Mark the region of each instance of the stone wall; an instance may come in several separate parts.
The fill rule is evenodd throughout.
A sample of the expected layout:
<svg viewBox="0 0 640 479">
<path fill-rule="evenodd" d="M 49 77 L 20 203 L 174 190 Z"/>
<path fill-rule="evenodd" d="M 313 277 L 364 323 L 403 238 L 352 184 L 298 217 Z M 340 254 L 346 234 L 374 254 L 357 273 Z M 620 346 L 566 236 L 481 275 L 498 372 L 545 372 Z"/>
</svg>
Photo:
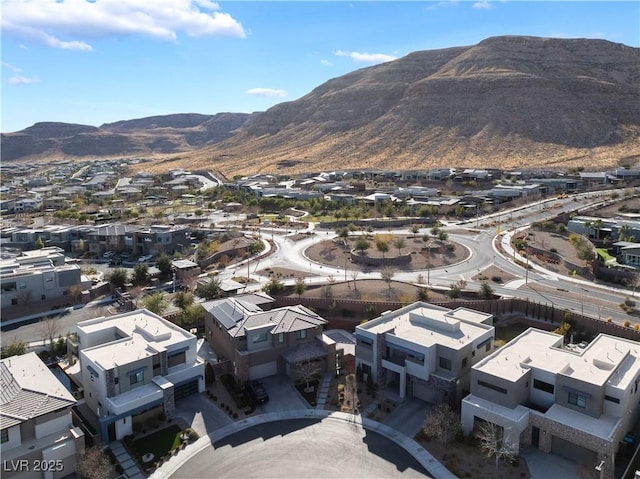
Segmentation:
<svg viewBox="0 0 640 479">
<path fill-rule="evenodd" d="M 354 250 L 350 251 L 350 258 L 353 263 L 376 267 L 393 266 L 400 266 L 410 264 L 412 256 L 409 253 L 403 255 L 386 257 L 372 257 L 366 254 L 362 254 Z"/>
</svg>

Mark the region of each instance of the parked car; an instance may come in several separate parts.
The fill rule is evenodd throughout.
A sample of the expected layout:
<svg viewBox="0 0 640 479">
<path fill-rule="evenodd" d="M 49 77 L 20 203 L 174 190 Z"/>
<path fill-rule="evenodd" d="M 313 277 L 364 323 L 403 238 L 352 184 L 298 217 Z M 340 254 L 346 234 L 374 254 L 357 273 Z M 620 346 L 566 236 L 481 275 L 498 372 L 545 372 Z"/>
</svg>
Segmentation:
<svg viewBox="0 0 640 479">
<path fill-rule="evenodd" d="M 251 398 L 253 402 L 257 404 L 261 404 L 265 403 L 269 401 L 269 397 L 264 387 L 259 381 L 254 381 L 245 385 L 245 390 L 247 395 Z"/>
</svg>

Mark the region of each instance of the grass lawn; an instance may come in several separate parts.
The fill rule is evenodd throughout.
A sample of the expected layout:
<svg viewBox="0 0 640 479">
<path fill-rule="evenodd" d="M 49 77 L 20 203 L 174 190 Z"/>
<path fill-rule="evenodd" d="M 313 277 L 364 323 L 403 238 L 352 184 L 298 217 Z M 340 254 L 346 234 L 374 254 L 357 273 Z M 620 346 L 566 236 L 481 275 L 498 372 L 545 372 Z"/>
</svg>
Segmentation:
<svg viewBox="0 0 640 479">
<path fill-rule="evenodd" d="M 182 442 L 180 437 L 182 430 L 176 425 L 172 425 L 154 433 L 139 439 L 134 442 L 134 446 L 141 455 L 151 452 L 156 460 L 164 456 L 166 456 L 169 451 L 179 446 Z"/>
<path fill-rule="evenodd" d="M 598 256 L 600 256 L 605 263 L 612 263 L 616 262 L 616 258 L 610 255 L 606 249 L 602 248 L 598 248 L 596 249 Z"/>
</svg>

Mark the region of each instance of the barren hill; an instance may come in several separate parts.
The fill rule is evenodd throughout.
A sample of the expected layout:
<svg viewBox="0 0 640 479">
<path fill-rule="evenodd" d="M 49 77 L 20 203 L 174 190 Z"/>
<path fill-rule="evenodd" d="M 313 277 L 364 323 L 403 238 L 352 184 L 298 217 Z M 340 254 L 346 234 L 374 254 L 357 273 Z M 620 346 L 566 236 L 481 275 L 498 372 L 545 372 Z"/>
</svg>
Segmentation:
<svg viewBox="0 0 640 479">
<path fill-rule="evenodd" d="M 150 118 L 101 126 L 98 132 L 78 132 L 84 140 L 93 136 L 105 146 L 111 137 L 125 148 L 147 149 L 149 153 L 181 152 L 175 155 L 165 155 L 155 168 L 186 167 L 214 168 L 227 174 L 262 172 L 284 173 L 369 167 L 392 168 L 427 168 L 441 166 L 491 167 L 564 166 L 604 167 L 640 161 L 640 49 L 601 40 L 509 36 L 490 38 L 474 46 L 415 52 L 397 60 L 356 71 L 324 83 L 299 100 L 278 104 L 265 112 L 243 117 L 180 115 Z M 52 136 L 33 143 L 44 152 L 51 142 L 60 142 Z M 212 136 L 216 128 L 207 126 L 212 120 L 224 134 Z M 3 134 L 3 159 L 7 144 Z M 12 135 L 25 135 L 28 129 Z"/>
</svg>

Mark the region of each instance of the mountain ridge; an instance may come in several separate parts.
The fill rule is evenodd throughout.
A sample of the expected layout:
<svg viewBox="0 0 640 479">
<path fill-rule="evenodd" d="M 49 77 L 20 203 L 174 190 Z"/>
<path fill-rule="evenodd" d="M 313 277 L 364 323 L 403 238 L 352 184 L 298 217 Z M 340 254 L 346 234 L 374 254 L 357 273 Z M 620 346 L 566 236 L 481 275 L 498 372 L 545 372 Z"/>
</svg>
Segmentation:
<svg viewBox="0 0 640 479">
<path fill-rule="evenodd" d="M 622 158 L 640 160 L 640 49 L 603 40 L 507 36 L 487 38 L 476 45 L 414 52 L 393 61 L 356 70 L 323 83 L 298 100 L 280 103 L 263 112 L 244 114 L 223 113 L 216 115 L 180 114 L 103 124 L 97 131 L 81 131 L 61 149 L 63 155 L 73 156 L 89 149 L 89 138 L 96 136 L 96 150 L 106 151 L 110 139 L 124 149 L 152 155 L 164 154 L 161 164 L 145 163 L 145 169 L 180 167 L 211 167 L 226 173 L 284 172 L 293 173 L 311 170 L 367 167 L 416 168 L 458 165 L 504 167 L 547 166 L 586 162 L 588 166 L 616 164 Z M 32 137 L 41 157 L 54 145 L 60 142 L 60 134 L 42 137 L 24 131 L 2 136 L 4 158 L 7 139 L 19 144 L 11 135 Z M 28 157 L 24 145 L 19 156 L 10 147 L 8 159 Z"/>
</svg>

